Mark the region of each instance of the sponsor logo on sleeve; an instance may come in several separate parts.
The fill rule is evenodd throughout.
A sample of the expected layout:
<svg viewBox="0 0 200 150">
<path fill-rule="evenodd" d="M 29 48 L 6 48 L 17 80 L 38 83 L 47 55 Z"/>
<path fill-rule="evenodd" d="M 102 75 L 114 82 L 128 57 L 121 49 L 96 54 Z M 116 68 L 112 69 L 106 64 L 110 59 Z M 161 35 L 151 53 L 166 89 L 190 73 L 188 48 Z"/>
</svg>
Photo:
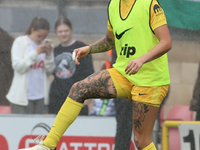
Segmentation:
<svg viewBox="0 0 200 150">
<path fill-rule="evenodd" d="M 163 9 L 157 4 L 155 4 L 153 8 L 154 10 L 154 14 L 155 12 L 156 16 L 158 16 L 162 14 L 163 14 Z"/>
</svg>

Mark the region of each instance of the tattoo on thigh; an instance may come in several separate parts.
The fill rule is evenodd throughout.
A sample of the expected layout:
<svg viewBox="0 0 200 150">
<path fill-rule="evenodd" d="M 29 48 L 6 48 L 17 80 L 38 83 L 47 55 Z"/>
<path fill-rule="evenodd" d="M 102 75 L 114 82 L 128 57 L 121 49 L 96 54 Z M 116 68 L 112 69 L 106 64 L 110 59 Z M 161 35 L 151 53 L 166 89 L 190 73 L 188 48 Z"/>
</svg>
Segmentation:
<svg viewBox="0 0 200 150">
<path fill-rule="evenodd" d="M 91 75 L 87 78 L 89 80 L 83 80 L 75 84 L 72 88 L 70 92 L 69 97 L 79 102 L 83 103 L 84 101 L 85 100 L 91 98 L 111 98 L 116 97 L 116 90 L 114 86 L 114 84 L 110 84 L 109 81 L 112 79 L 107 71 L 100 71 L 102 72 L 95 73 Z M 95 77 L 98 76 L 100 77 Z"/>
<path fill-rule="evenodd" d="M 147 113 L 149 111 L 148 106 L 148 105 L 141 103 L 136 103 L 134 100 L 133 103 L 133 110 L 132 108 L 133 114 L 133 124 L 135 125 L 135 129 L 139 128 L 138 129 L 141 127 L 141 123 L 144 121 L 145 117 L 145 113 Z"/>
</svg>

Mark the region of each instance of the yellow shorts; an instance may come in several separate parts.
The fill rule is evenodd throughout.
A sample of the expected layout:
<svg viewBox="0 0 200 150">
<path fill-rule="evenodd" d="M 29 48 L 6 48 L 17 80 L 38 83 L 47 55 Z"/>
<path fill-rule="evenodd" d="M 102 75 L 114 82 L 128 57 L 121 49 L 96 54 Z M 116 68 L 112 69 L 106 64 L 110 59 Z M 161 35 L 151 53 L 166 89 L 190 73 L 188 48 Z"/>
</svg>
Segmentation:
<svg viewBox="0 0 200 150">
<path fill-rule="evenodd" d="M 153 106 L 158 107 L 159 107 L 161 103 L 166 96 L 170 85 L 156 86 L 151 87 L 153 86 L 148 87 L 144 86 L 137 86 L 132 83 L 114 68 L 110 68 L 112 69 L 107 69 L 107 70 L 110 74 L 116 89 L 117 93 L 117 98 L 122 98 L 122 97 L 128 100 L 132 99 L 133 100 Z"/>
</svg>

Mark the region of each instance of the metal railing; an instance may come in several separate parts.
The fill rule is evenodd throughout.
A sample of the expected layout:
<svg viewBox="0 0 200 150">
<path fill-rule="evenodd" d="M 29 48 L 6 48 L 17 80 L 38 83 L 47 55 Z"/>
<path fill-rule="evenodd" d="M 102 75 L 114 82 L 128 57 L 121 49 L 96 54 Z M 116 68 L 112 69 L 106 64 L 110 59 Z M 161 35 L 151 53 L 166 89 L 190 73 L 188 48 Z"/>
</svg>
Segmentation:
<svg viewBox="0 0 200 150">
<path fill-rule="evenodd" d="M 162 128 L 162 150 L 169 150 L 169 128 L 179 128 L 177 127 L 181 124 L 199 124 L 200 126 L 200 121 L 165 121 Z"/>
</svg>

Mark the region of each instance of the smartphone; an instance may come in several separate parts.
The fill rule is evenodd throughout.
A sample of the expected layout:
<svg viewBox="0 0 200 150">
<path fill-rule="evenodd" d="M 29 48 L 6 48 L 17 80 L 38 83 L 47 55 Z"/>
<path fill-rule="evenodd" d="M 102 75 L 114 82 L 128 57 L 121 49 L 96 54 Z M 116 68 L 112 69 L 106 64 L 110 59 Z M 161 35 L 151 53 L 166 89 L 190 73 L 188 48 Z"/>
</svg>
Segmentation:
<svg viewBox="0 0 200 150">
<path fill-rule="evenodd" d="M 52 42 L 52 40 L 50 39 L 46 39 L 45 38 L 44 43 L 49 44 L 53 43 Z"/>
<path fill-rule="evenodd" d="M 74 52 L 73 51 L 72 56 L 73 60 L 77 61 L 76 53 Z"/>
</svg>

